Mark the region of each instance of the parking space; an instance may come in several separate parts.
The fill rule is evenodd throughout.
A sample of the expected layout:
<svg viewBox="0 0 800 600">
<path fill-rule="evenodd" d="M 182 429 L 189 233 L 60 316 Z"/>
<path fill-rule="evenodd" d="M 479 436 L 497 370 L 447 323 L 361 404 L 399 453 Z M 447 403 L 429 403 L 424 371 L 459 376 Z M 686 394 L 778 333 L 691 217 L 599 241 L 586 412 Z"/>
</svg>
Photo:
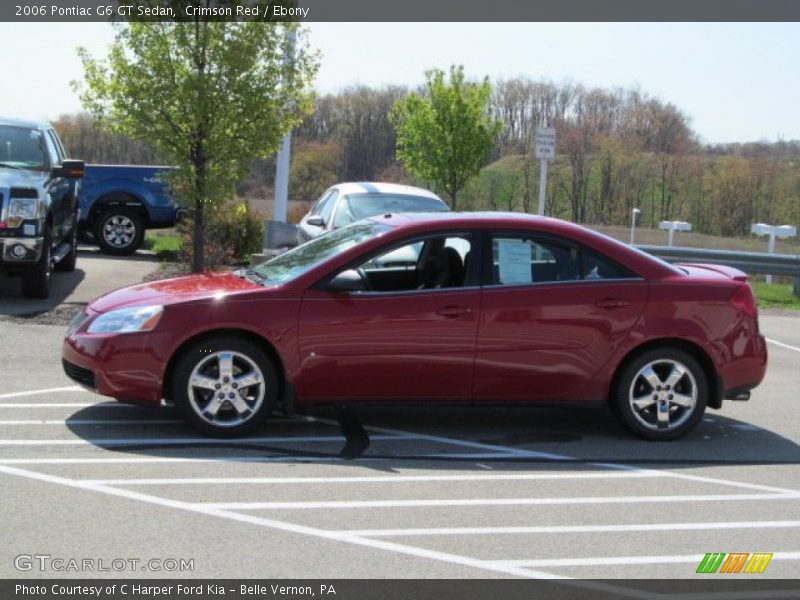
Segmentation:
<svg viewBox="0 0 800 600">
<path fill-rule="evenodd" d="M 152 410 L 111 403 L 72 386 L 60 373 L 56 347 L 61 328 L 47 326 L 25 327 L 53 345 L 51 353 L 35 356 L 36 348 L 2 349 L 9 390 L 0 396 L 0 501 L 11 513 L 1 526 L 0 576 L 55 576 L 59 573 L 19 572 L 13 566 L 14 555 L 44 551 L 55 556 L 128 557 L 172 556 L 194 559 L 194 577 L 468 577 L 692 578 L 706 552 L 765 552 L 774 554 L 764 574 L 743 577 L 796 578 L 800 564 L 800 438 L 796 392 L 800 383 L 797 317 L 762 316 L 762 327 L 769 338 L 784 342 L 770 345 L 770 369 L 766 380 L 748 403 L 726 403 L 723 412 L 710 411 L 701 427 L 681 441 L 661 444 L 638 441 L 622 431 L 604 409 L 595 407 L 500 409 L 360 409 L 357 414 L 371 436 L 370 447 L 352 461 L 339 455 L 346 441 L 331 410 L 291 419 L 274 419 L 252 437 L 237 440 L 203 439 L 184 427 L 172 409 Z M 20 325 L 9 322 L 0 324 L 10 336 L 21 335 Z M 110 576 L 114 573 L 74 573 L 74 577 Z M 125 572 L 126 576 L 154 576 L 149 572 Z M 167 572 L 158 577 L 186 576 Z"/>
</svg>

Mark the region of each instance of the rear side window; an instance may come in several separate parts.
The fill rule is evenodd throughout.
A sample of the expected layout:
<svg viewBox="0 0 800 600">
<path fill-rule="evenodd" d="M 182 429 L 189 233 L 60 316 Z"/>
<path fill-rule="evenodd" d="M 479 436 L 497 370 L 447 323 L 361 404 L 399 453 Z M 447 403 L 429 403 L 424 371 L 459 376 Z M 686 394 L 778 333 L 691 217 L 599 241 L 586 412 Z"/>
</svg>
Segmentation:
<svg viewBox="0 0 800 600">
<path fill-rule="evenodd" d="M 607 257 L 591 250 L 563 240 L 520 235 L 494 235 L 492 242 L 492 272 L 490 285 L 518 285 L 559 282 L 570 282 L 586 280 L 623 279 L 637 277 Z"/>
<path fill-rule="evenodd" d="M 588 249 L 581 250 L 581 267 L 582 279 L 590 280 L 603 279 L 623 279 L 636 277 L 636 275 L 606 257 Z"/>
</svg>

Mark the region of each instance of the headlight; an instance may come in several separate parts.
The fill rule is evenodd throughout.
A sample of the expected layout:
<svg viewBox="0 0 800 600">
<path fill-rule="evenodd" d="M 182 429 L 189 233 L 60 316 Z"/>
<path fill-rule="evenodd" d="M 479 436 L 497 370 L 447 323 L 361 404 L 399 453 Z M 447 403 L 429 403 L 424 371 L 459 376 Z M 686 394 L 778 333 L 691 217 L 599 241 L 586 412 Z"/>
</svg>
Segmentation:
<svg viewBox="0 0 800 600">
<path fill-rule="evenodd" d="M 163 306 L 144 306 L 127 308 L 112 311 L 101 315 L 92 322 L 87 329 L 87 333 L 120 333 L 150 331 L 156 327 L 163 313 Z"/>
<path fill-rule="evenodd" d="M 34 219 L 38 217 L 38 213 L 39 203 L 37 198 L 11 198 L 10 201 L 8 211 L 8 216 L 9 220 L 16 218 L 21 220 Z"/>
<path fill-rule="evenodd" d="M 89 315 L 87 315 L 82 309 L 72 318 L 69 324 L 68 328 L 66 332 L 65 337 L 69 337 L 76 332 L 81 325 L 85 322 Z"/>
</svg>

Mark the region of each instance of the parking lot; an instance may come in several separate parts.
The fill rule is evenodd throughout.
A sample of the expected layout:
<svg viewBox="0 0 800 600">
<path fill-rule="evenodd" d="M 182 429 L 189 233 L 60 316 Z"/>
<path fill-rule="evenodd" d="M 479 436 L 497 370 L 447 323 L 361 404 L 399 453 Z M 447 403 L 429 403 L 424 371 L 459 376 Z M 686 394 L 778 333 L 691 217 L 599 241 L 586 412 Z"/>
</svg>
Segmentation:
<svg viewBox="0 0 800 600">
<path fill-rule="evenodd" d="M 355 414 L 370 434 L 371 446 L 353 460 L 339 454 L 345 442 L 333 411 L 268 422 L 255 436 L 234 441 L 202 438 L 185 428 L 171 409 L 153 410 L 121 405 L 77 388 L 61 372 L 59 349 L 64 327 L 0 319 L 3 388 L 0 397 L 0 501 L 7 514 L 0 527 L 0 577 L 129 577 L 489 578 L 493 577 L 692 578 L 702 557 L 709 552 L 774 553 L 764 574 L 741 577 L 797 578 L 800 561 L 800 403 L 800 316 L 764 314 L 760 325 L 769 339 L 770 365 L 766 380 L 748 402 L 726 402 L 722 411 L 708 411 L 704 423 L 683 441 L 652 444 L 632 438 L 600 407 L 563 407 L 512 409 L 360 409 Z M 116 558 L 146 561 L 122 570 L 62 572 L 50 569 L 19 570 L 14 557 L 37 554 L 109 562 Z M 151 560 L 191 559 L 192 573 L 154 568 Z"/>
</svg>

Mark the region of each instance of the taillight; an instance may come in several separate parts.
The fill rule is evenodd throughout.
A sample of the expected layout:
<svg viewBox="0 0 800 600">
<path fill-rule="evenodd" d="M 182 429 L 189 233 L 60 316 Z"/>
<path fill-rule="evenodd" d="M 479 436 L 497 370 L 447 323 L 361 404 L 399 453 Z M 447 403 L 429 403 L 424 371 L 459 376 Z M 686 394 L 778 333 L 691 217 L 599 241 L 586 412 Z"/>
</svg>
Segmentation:
<svg viewBox="0 0 800 600">
<path fill-rule="evenodd" d="M 745 283 L 740 285 L 728 301 L 729 304 L 741 312 L 753 318 L 757 318 L 757 308 L 755 299 L 751 288 L 749 284 Z"/>
</svg>

